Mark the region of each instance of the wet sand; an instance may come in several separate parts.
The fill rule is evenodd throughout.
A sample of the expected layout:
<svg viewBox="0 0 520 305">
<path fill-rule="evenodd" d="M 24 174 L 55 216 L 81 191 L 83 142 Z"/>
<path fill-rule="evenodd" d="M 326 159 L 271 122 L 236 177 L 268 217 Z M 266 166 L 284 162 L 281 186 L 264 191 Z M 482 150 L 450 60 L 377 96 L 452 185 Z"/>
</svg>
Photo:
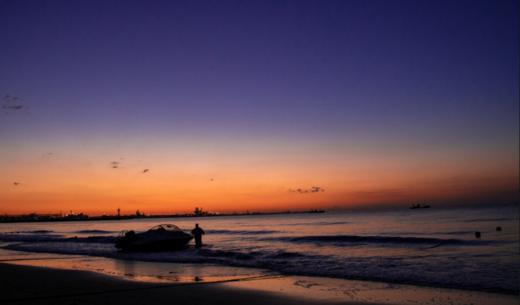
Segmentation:
<svg viewBox="0 0 520 305">
<path fill-rule="evenodd" d="M 20 261 L 8 264 L 0 262 L 0 304 L 65 304 L 69 305 L 92 304 L 128 305 L 137 304 L 253 304 L 298 304 L 309 305 L 326 304 L 433 305 L 517 305 L 517 296 L 482 292 L 412 286 L 373 282 L 297 276 L 245 276 L 238 279 L 229 278 L 215 282 L 185 282 L 169 283 L 132 280 L 92 271 L 53 268 L 30 265 L 19 265 Z"/>
<path fill-rule="evenodd" d="M 228 287 L 223 284 L 207 283 L 200 283 L 169 285 L 137 282 L 123 280 L 92 272 L 55 269 L 5 264 L 0 264 L 0 304 L 53 304 L 57 305 L 104 304 L 116 305 L 121 304 L 129 305 L 138 304 L 174 304 L 178 305 L 187 304 L 292 304 L 340 304 L 336 302 L 326 302 L 286 296 L 282 294 L 265 292 L 256 290 Z M 344 304 L 357 304 L 352 302 L 340 302 Z"/>
</svg>

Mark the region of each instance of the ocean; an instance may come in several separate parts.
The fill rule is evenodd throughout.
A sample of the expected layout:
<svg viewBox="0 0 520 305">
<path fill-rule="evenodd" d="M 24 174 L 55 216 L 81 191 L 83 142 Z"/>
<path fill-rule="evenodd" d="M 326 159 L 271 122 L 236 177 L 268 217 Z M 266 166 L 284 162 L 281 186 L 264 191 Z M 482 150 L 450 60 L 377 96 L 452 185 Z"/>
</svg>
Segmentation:
<svg viewBox="0 0 520 305">
<path fill-rule="evenodd" d="M 519 218 L 517 205 L 496 207 L 407 209 L 328 212 L 317 214 L 291 214 L 238 216 L 137 219 L 130 220 L 22 223 L 0 223 L 0 261 L 46 254 L 46 265 L 60 264 L 53 255 L 79 258 L 73 263 L 92 270 L 110 270 L 121 275 L 166 281 L 180 281 L 183 277 L 228 278 L 258 274 L 280 274 L 358 280 L 514 294 L 519 294 L 520 253 L 519 248 Z M 114 241 L 121 230 L 143 231 L 161 223 L 172 223 L 189 232 L 197 222 L 205 230 L 204 247 L 197 249 L 192 246 L 179 251 L 148 253 L 119 252 L 114 246 Z M 174 273 L 164 266 L 173 262 L 178 267 Z M 475 237 L 475 231 L 481 232 L 481 239 Z"/>
</svg>

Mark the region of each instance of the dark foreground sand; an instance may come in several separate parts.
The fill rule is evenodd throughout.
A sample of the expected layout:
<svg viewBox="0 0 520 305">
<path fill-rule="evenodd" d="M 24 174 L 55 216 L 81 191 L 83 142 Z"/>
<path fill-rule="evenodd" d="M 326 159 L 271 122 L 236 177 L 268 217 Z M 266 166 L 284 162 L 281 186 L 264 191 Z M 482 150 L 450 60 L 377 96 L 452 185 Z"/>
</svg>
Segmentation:
<svg viewBox="0 0 520 305">
<path fill-rule="evenodd" d="M 289 297 L 280 294 L 268 293 L 254 290 L 238 289 L 226 287 L 222 284 L 189 284 L 174 286 L 169 286 L 127 281 L 91 272 L 55 269 L 27 266 L 0 264 L 0 304 L 66 304 L 70 305 L 89 304 L 131 305 L 136 304 L 173 304 L 177 305 L 188 304 L 246 304 L 250 305 L 257 304 L 328 304 L 321 301 L 315 301 Z"/>
</svg>

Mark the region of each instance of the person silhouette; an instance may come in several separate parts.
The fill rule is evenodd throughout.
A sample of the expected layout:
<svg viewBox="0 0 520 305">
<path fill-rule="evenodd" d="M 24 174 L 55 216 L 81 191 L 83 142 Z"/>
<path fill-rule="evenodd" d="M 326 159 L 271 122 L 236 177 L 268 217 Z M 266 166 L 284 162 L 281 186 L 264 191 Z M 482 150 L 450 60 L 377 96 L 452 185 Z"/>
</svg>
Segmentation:
<svg viewBox="0 0 520 305">
<path fill-rule="evenodd" d="M 196 225 L 195 223 L 195 227 L 191 232 L 193 235 L 195 239 L 195 247 L 199 248 L 200 247 L 202 246 L 202 235 L 206 233 L 204 231 L 201 227 L 200 229 L 198 222 Z"/>
</svg>

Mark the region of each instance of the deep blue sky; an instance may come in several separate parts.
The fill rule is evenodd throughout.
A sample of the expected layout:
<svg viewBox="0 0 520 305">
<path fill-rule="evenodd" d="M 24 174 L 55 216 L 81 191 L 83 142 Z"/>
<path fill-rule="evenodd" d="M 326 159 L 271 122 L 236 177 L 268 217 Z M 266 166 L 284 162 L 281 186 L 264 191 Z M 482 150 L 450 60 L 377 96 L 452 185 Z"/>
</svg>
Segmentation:
<svg viewBox="0 0 520 305">
<path fill-rule="evenodd" d="M 517 108 L 518 53 L 517 8 L 514 1 L 415 1 L 1 1 L 0 36 L 3 42 L 0 64 L 1 92 L 18 96 L 39 111 L 52 113 L 55 119 L 67 123 L 78 116 L 109 125 L 120 125 L 137 115 L 137 122 L 153 119 L 157 125 L 170 124 L 174 121 L 194 127 L 234 127 L 248 125 L 252 130 L 286 129 L 311 129 L 326 125 L 331 128 L 343 127 L 376 129 L 395 124 L 408 129 L 407 121 L 414 126 L 457 125 L 462 121 L 474 128 L 512 130 L 513 117 L 509 115 Z"/>
<path fill-rule="evenodd" d="M 21 1 L 0 1 L 0 95 L 18 96 L 25 108 L 4 114 L 0 122 L 0 138 L 16 150 L 45 143 L 82 146 L 86 143 L 104 143 L 113 139 L 120 141 L 166 142 L 177 137 L 197 141 L 217 140 L 225 147 L 227 139 L 237 145 L 258 139 L 269 139 L 277 144 L 314 145 L 354 142 L 365 149 L 397 149 L 404 151 L 441 149 L 445 154 L 481 151 L 480 161 L 504 157 L 513 158 L 518 152 L 518 5 L 516 1 L 177 1 Z"/>
</svg>

